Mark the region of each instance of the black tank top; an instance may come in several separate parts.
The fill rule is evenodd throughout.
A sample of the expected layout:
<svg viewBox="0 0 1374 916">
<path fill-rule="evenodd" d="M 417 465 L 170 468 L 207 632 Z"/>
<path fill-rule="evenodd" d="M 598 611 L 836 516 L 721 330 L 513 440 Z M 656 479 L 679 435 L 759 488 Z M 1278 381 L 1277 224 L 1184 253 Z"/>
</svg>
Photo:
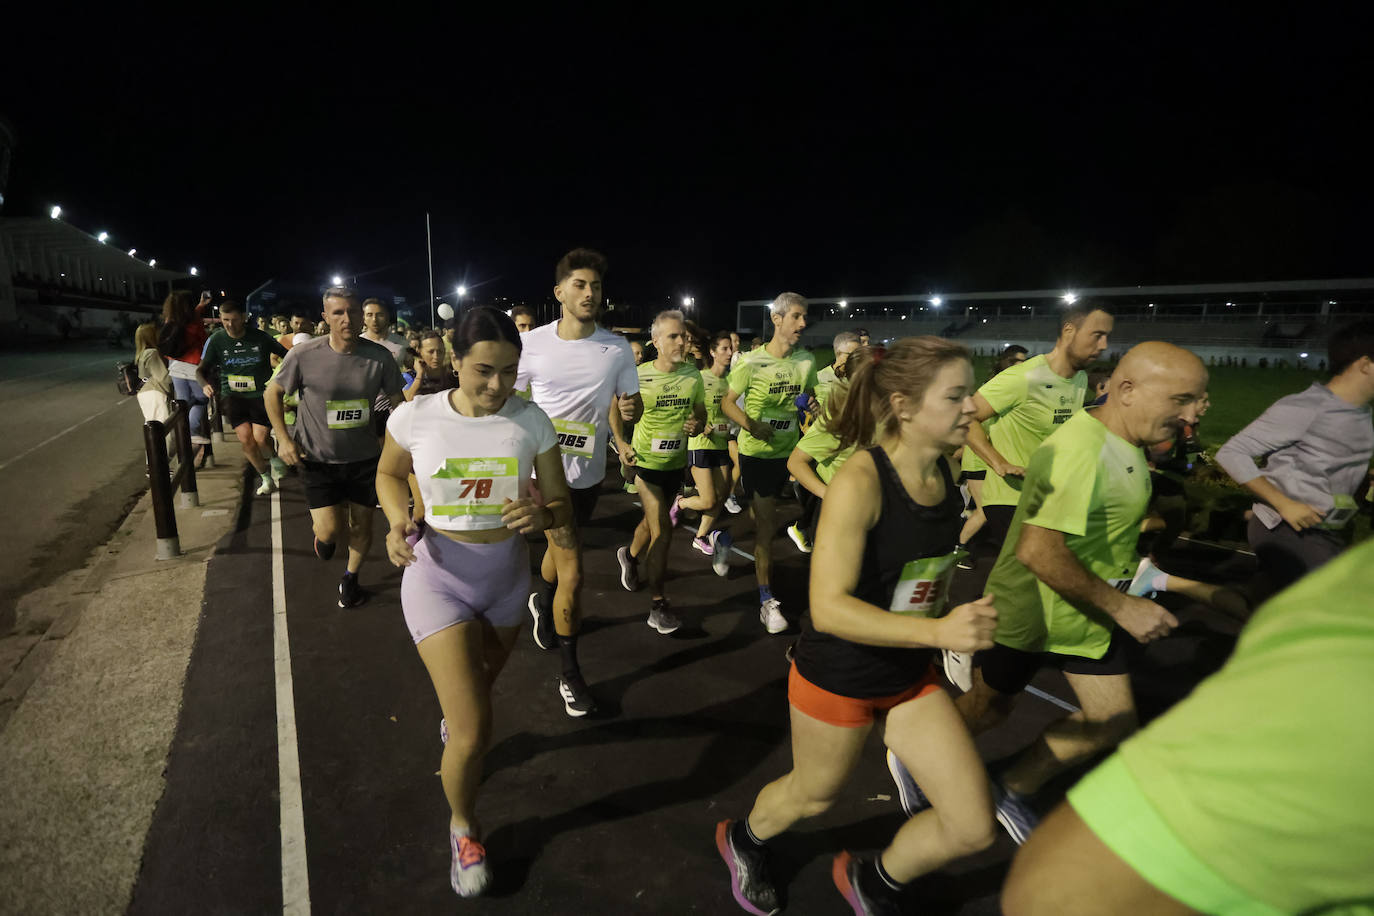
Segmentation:
<svg viewBox="0 0 1374 916">
<path fill-rule="evenodd" d="M 962 523 L 963 502 L 945 460 L 938 461 L 946 494 L 935 506 L 920 505 L 911 498 L 881 446 L 868 448 L 878 473 L 882 502 L 878 522 L 867 532 L 859 579 L 853 595 L 880 608 L 890 608 L 904 568 L 913 560 L 944 556 L 955 551 Z M 816 631 L 809 612 L 803 617 L 801 638 L 794 653 L 798 672 L 807 680 L 832 693 L 859 698 L 890 696 L 910 688 L 925 676 L 936 650 L 883 647 L 861 644 Z"/>
</svg>

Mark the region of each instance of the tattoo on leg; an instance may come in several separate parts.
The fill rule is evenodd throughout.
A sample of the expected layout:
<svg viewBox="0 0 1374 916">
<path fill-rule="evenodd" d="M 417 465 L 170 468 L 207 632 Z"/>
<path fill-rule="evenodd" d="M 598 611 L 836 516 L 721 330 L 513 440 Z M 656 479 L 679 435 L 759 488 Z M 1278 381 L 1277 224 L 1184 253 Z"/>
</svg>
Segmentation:
<svg viewBox="0 0 1374 916">
<path fill-rule="evenodd" d="M 550 535 L 555 545 L 562 549 L 569 550 L 574 550 L 577 546 L 577 539 L 575 526 L 568 525 L 550 530 Z"/>
</svg>

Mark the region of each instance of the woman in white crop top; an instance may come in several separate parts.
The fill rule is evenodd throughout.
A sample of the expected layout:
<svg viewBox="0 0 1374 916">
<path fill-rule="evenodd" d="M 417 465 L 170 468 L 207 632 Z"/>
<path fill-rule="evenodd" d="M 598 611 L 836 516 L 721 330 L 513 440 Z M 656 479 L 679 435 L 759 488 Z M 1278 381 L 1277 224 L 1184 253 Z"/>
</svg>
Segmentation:
<svg viewBox="0 0 1374 916">
<path fill-rule="evenodd" d="M 552 423 L 538 406 L 512 395 L 520 356 L 520 337 L 511 319 L 494 308 L 474 308 L 462 320 L 454 337 L 454 360 L 459 376 L 459 388 L 419 397 L 397 408 L 390 418 L 375 485 L 390 526 L 385 543 L 393 564 L 406 567 L 400 592 L 406 624 L 433 682 L 444 717 L 440 727 L 446 743 L 439 772 L 450 807 L 451 884 L 460 896 L 480 895 L 491 879 L 474 809 L 483 756 L 492 727 L 491 686 L 507 659 L 523 621 L 529 586 L 528 550 L 523 536 L 570 524 L 571 512 L 559 449 Z M 414 473 L 426 508 L 421 526 L 410 517 L 408 476 Z M 542 503 L 531 497 L 531 470 L 538 474 Z M 456 723 L 450 740 L 445 726 L 448 722 Z"/>
</svg>

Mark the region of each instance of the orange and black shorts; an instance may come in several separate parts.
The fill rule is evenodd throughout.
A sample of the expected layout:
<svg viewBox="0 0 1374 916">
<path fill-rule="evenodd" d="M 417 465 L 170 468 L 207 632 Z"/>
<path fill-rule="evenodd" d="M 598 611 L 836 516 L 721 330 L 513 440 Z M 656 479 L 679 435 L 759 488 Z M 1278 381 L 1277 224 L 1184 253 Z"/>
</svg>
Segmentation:
<svg viewBox="0 0 1374 916">
<path fill-rule="evenodd" d="M 918 698 L 942 689 L 934 666 L 929 667 L 922 679 L 909 688 L 895 695 L 859 698 L 844 696 L 821 688 L 800 675 L 795 664 L 791 666 L 788 682 L 788 697 L 790 705 L 810 717 L 838 727 L 857 728 L 873 723 L 876 712 L 885 712 L 909 700 Z"/>
</svg>

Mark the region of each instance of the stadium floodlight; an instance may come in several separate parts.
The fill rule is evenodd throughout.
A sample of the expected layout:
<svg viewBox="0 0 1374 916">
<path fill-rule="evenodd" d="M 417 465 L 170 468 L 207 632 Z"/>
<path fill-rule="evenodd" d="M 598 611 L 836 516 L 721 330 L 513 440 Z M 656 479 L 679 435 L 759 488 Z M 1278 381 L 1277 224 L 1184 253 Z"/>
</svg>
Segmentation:
<svg viewBox="0 0 1374 916">
<path fill-rule="evenodd" d="M 339 275 L 334 275 L 332 278 L 332 285 L 339 286 L 343 284 L 343 278 Z"/>
<path fill-rule="evenodd" d="M 61 207 L 55 204 L 50 211 L 50 218 L 55 220 L 60 218 L 63 212 Z"/>
<path fill-rule="evenodd" d="M 101 244 L 106 243 L 110 236 L 108 232 L 103 231 L 98 234 L 97 239 Z"/>
<path fill-rule="evenodd" d="M 848 309 L 848 304 L 847 300 L 839 300 L 838 305 L 841 309 Z"/>
<path fill-rule="evenodd" d="M 687 296 L 682 299 L 682 306 L 690 308 L 694 303 L 694 297 Z"/>
<path fill-rule="evenodd" d="M 938 296 L 935 296 L 930 298 L 930 303 L 933 307 L 938 309 L 943 303 L 942 297 Z"/>
<path fill-rule="evenodd" d="M 151 260 L 147 263 L 149 267 L 155 267 L 157 262 L 156 259 L 149 259 Z"/>
<path fill-rule="evenodd" d="M 1070 305 L 1074 304 L 1077 301 L 1078 297 L 1076 293 L 1070 291 L 1061 296 L 1062 301 Z"/>
<path fill-rule="evenodd" d="M 189 270 L 191 276 L 198 276 L 198 268 L 193 266 Z"/>
<path fill-rule="evenodd" d="M 131 257 L 135 256 L 137 252 L 137 248 L 130 248 L 127 254 Z"/>
<path fill-rule="evenodd" d="M 459 285 L 456 290 L 456 294 L 460 297 L 465 297 L 467 294 L 467 289 L 465 285 Z"/>
</svg>

